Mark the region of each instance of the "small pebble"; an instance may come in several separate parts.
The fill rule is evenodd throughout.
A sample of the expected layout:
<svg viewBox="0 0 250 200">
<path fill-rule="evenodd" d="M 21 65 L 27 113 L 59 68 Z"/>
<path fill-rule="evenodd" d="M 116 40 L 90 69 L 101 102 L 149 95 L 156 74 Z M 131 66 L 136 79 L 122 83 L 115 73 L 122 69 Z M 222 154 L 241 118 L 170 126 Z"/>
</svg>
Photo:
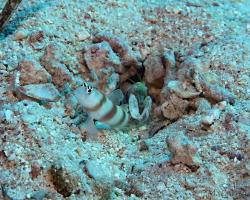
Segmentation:
<svg viewBox="0 0 250 200">
<path fill-rule="evenodd" d="M 89 32 L 87 30 L 83 30 L 79 32 L 78 35 L 78 39 L 81 41 L 83 41 L 89 38 L 90 36 Z"/>
<path fill-rule="evenodd" d="M 14 113 L 12 112 L 14 111 L 9 110 L 5 110 L 4 113 L 5 118 L 7 122 L 11 122 L 13 118 Z"/>
<path fill-rule="evenodd" d="M 157 186 L 157 190 L 162 191 L 164 191 L 166 188 L 166 186 L 164 182 L 160 182 Z"/>
<path fill-rule="evenodd" d="M 149 149 L 147 144 L 144 140 L 140 142 L 139 145 L 139 151 L 148 151 Z"/>
<path fill-rule="evenodd" d="M 28 32 L 25 30 L 22 30 L 18 31 L 15 35 L 15 40 L 19 41 L 24 39 L 28 37 Z"/>
</svg>

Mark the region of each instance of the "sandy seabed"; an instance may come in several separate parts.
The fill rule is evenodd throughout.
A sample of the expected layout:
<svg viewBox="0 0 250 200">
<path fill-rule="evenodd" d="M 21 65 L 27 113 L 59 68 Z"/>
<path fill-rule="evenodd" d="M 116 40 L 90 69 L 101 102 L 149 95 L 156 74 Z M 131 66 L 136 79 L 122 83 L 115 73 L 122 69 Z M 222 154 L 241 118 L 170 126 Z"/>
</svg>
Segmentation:
<svg viewBox="0 0 250 200">
<path fill-rule="evenodd" d="M 164 0 L 94 0 L 60 0 L 56 1 L 44 0 L 24 0 L 0 35 L 0 199 L 20 200 L 25 199 L 158 199 L 243 199 L 250 199 L 250 4 L 250 0 L 219 0 L 215 1 L 197 0 L 192 1 Z M 87 139 L 83 125 L 87 115 L 74 98 L 72 91 L 85 80 L 90 79 L 89 68 L 95 68 L 103 86 L 102 91 L 108 92 L 126 82 L 139 74 L 147 86 L 149 95 L 153 100 L 152 117 L 146 122 L 131 121 L 131 127 L 126 130 L 103 130 L 96 140 Z M 97 71 L 108 66 L 113 69 L 105 71 Z M 5 4 L 0 1 L 0 8 Z"/>
</svg>

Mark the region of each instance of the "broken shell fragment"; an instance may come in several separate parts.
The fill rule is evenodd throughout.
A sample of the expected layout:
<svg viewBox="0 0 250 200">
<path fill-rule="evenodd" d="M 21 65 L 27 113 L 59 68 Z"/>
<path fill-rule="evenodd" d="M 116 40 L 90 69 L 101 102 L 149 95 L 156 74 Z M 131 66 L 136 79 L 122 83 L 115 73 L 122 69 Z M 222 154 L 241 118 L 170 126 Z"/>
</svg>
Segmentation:
<svg viewBox="0 0 250 200">
<path fill-rule="evenodd" d="M 23 86 L 16 88 L 16 90 L 17 92 L 29 97 L 33 98 L 37 100 L 52 102 L 58 101 L 60 97 L 60 95 L 58 91 L 53 84 L 49 83 L 45 83 L 47 84 L 32 84 Z"/>
</svg>

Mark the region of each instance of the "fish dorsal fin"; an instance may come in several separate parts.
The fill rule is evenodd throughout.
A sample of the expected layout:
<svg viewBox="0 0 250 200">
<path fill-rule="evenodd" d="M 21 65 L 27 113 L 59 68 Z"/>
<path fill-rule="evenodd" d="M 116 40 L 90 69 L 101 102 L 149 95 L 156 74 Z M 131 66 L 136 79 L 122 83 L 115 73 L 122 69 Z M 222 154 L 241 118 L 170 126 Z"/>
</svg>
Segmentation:
<svg viewBox="0 0 250 200">
<path fill-rule="evenodd" d="M 121 101 L 122 102 L 124 98 L 123 92 L 119 89 L 117 89 L 113 91 L 107 96 L 110 101 L 115 105 L 120 105 Z"/>
</svg>

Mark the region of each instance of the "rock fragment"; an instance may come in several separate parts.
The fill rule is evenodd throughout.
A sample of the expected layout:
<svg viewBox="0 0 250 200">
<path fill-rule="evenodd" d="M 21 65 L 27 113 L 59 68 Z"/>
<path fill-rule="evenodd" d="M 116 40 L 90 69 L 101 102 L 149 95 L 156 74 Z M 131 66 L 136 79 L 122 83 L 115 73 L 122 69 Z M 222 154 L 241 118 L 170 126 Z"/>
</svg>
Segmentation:
<svg viewBox="0 0 250 200">
<path fill-rule="evenodd" d="M 59 52 L 58 48 L 54 45 L 51 44 L 46 47 L 45 52 L 41 59 L 40 60 L 41 65 L 51 74 L 52 78 L 52 83 L 53 83 L 60 88 L 61 88 L 67 83 L 71 82 L 72 80 L 71 74 L 70 73 L 66 67 L 65 65 L 60 62 L 60 57 L 62 53 Z"/>
<path fill-rule="evenodd" d="M 192 141 L 190 141 L 188 137 L 182 132 L 177 132 L 179 133 L 174 132 L 176 133 L 172 133 L 168 136 L 166 141 L 170 151 L 171 152 L 173 156 L 171 160 L 172 163 L 174 164 L 181 163 L 190 166 L 199 166 L 200 162 L 200 161 L 196 153 L 197 153 L 197 148 Z"/>
<path fill-rule="evenodd" d="M 39 163 L 35 162 L 31 164 L 31 170 L 30 174 L 32 179 L 34 179 L 38 177 L 42 170 L 41 165 L 40 167 Z"/>
<path fill-rule="evenodd" d="M 105 67 L 107 68 L 102 68 L 98 73 L 97 81 L 98 85 L 98 88 L 102 91 L 107 95 L 111 93 L 113 91 L 118 88 L 119 83 L 120 79 L 119 74 L 114 71 L 116 70 L 112 67 Z M 97 74 L 96 75 L 97 77 Z"/>
<path fill-rule="evenodd" d="M 144 63 L 145 69 L 145 75 L 144 73 L 146 83 L 151 86 L 153 86 L 157 88 L 162 88 L 164 83 L 164 79 L 166 71 L 164 66 L 163 65 L 162 60 L 160 55 L 156 54 L 152 54 L 148 56 Z"/>
<path fill-rule="evenodd" d="M 114 67 L 116 72 L 122 73 L 124 70 L 123 66 L 121 64 L 120 58 L 115 54 L 109 44 L 109 43 L 104 41 L 104 42 L 93 44 L 87 47 L 84 54 L 85 61 L 87 65 L 90 70 L 93 69 L 98 73 L 100 69 L 107 67 Z"/>
<path fill-rule="evenodd" d="M 34 43 L 41 42 L 43 41 L 45 37 L 45 33 L 43 31 L 40 31 L 33 33 L 29 38 L 30 43 Z"/>
<path fill-rule="evenodd" d="M 128 67 L 135 66 L 133 67 L 139 68 L 141 67 L 141 63 L 139 61 L 139 54 L 133 51 L 132 50 L 129 46 L 127 42 L 123 39 L 118 37 L 116 37 L 110 33 L 104 32 L 100 32 L 93 38 L 93 42 L 97 43 L 105 41 L 109 43 L 112 48 L 114 52 L 118 54 L 121 60 L 123 66 Z"/>
<path fill-rule="evenodd" d="M 20 41 L 26 39 L 28 36 L 28 31 L 24 30 L 18 30 L 20 31 L 16 32 L 15 36 L 15 40 Z"/>
<path fill-rule="evenodd" d="M 40 49 L 44 48 L 45 44 L 44 39 L 45 41 L 45 35 L 44 31 L 40 30 L 42 31 L 38 31 L 31 34 L 29 38 L 29 42 L 32 47 L 37 50 L 42 50 Z"/>
<path fill-rule="evenodd" d="M 81 30 L 78 34 L 78 37 L 79 41 L 84 41 L 88 39 L 88 37 L 89 39 L 91 35 L 90 34 L 86 29 Z"/>
<path fill-rule="evenodd" d="M 166 69 L 173 69 L 175 67 L 176 63 L 175 54 L 174 56 L 174 51 L 170 50 L 168 50 L 164 52 L 163 57 L 163 63 Z"/>
<path fill-rule="evenodd" d="M 77 189 L 78 183 L 77 179 L 70 174 L 67 170 L 62 167 L 54 166 L 52 166 L 49 171 L 50 177 L 51 175 L 51 180 L 54 186 L 58 193 L 62 194 L 64 198 L 67 197 L 68 197 Z"/>
<path fill-rule="evenodd" d="M 41 191 L 37 191 L 32 194 L 31 195 L 31 199 L 38 200 L 42 200 L 49 196 L 48 193 L 48 191 L 44 190 L 39 190 Z"/>
<path fill-rule="evenodd" d="M 117 168 L 116 168 L 111 164 L 105 163 L 101 163 L 97 161 L 93 160 L 89 160 L 91 161 L 87 161 L 85 168 L 88 176 L 94 179 L 97 183 L 102 184 L 106 184 L 111 185 L 115 183 L 113 182 L 126 177 L 124 177 L 120 176 L 123 174 L 119 174 L 122 172 Z"/>
<path fill-rule="evenodd" d="M 198 97 L 200 94 L 200 92 L 197 92 L 194 87 L 193 87 L 189 85 L 184 85 L 186 84 L 179 81 L 170 81 L 167 86 L 170 90 L 171 91 L 175 93 L 175 94 L 181 98 L 186 99 L 195 98 L 193 97 Z"/>
<path fill-rule="evenodd" d="M 42 67 L 41 67 L 39 63 L 35 63 L 31 61 L 25 60 L 23 61 L 21 61 L 18 66 L 19 66 L 20 76 L 20 85 L 25 85 L 39 83 L 47 83 L 51 81 L 51 75 Z"/>
<path fill-rule="evenodd" d="M 13 123 L 14 119 L 14 112 L 12 110 L 6 109 L 8 110 L 2 110 L 0 113 L 0 118 L 2 118 L 8 122 L 9 123 Z"/>
<path fill-rule="evenodd" d="M 230 103 L 230 104 L 234 104 L 235 100 L 235 95 L 231 93 L 231 92 L 224 88 L 216 84 L 209 83 L 203 75 L 199 74 L 198 81 L 199 79 L 199 83 L 198 84 L 202 90 L 203 93 L 206 98 L 211 101 L 215 103 L 221 102 L 222 101 L 226 101 Z"/>
<path fill-rule="evenodd" d="M 219 119 L 221 112 L 221 110 L 217 108 L 212 108 L 214 109 L 211 109 L 209 113 L 204 117 L 202 118 L 201 122 L 203 126 L 211 126 L 215 121 Z"/>
<path fill-rule="evenodd" d="M 195 103 L 196 113 L 199 114 L 207 114 L 211 109 L 211 105 L 207 99 L 203 98 L 200 98 L 196 99 Z"/>
<path fill-rule="evenodd" d="M 134 175 L 129 175 L 131 176 L 128 176 L 127 180 L 129 184 L 128 184 L 126 188 L 124 188 L 125 190 L 125 194 L 129 196 L 133 194 L 134 195 L 138 197 L 143 197 L 144 193 L 143 191 L 143 187 L 139 182 Z"/>
<path fill-rule="evenodd" d="M 146 140 L 142 140 L 139 144 L 139 151 L 148 151 L 149 149 L 149 148 L 146 142 L 144 141 Z"/>
<path fill-rule="evenodd" d="M 190 103 L 186 100 L 182 99 L 175 95 L 171 95 L 169 98 L 169 100 L 165 101 L 161 106 L 161 110 L 164 117 L 170 120 L 175 120 L 179 118 L 183 115 L 184 115 L 189 104 Z"/>
<path fill-rule="evenodd" d="M 217 104 L 211 109 L 207 112 L 207 113 L 201 120 L 201 125 L 205 127 L 209 127 L 210 126 L 215 122 L 218 120 L 219 120 L 221 113 L 225 108 L 226 104 L 225 100 L 224 102 L 221 102 Z"/>
<path fill-rule="evenodd" d="M 163 55 L 162 61 L 165 69 L 166 69 L 165 80 L 165 84 L 166 84 L 171 80 L 175 80 L 176 78 L 176 67 L 175 69 L 176 63 L 175 56 L 173 51 L 169 50 L 167 51 L 165 51 Z"/>
</svg>

